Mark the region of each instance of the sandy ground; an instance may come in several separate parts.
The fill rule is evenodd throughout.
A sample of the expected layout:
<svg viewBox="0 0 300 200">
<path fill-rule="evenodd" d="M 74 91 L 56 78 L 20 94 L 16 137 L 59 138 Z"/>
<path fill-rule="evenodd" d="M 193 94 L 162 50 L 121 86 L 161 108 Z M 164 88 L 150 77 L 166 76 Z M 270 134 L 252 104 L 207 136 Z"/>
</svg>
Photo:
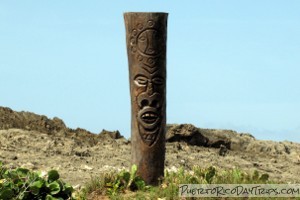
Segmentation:
<svg viewBox="0 0 300 200">
<path fill-rule="evenodd" d="M 51 169 L 58 169 L 62 179 L 74 185 L 80 186 L 87 182 L 92 176 L 96 176 L 106 171 L 128 169 L 130 166 L 130 156 L 131 142 L 122 137 L 118 132 L 103 131 L 101 134 L 93 134 L 81 129 L 74 130 L 66 128 L 62 121 L 54 118 L 54 122 L 47 118 L 30 113 L 28 114 L 36 117 L 40 120 L 35 120 L 31 124 L 32 119 L 25 123 L 22 117 L 24 113 L 16 115 L 18 117 L 8 117 L 7 113 L 3 114 L 0 109 L 0 149 L 0 159 L 6 166 L 14 168 L 22 166 L 30 169 L 37 170 L 47 171 Z M 191 125 L 168 125 L 166 149 L 166 158 L 165 165 L 166 169 L 173 170 L 183 167 L 188 170 L 195 165 L 203 167 L 215 166 L 220 170 L 227 169 L 238 168 L 251 172 L 257 170 L 262 173 L 268 173 L 271 179 L 283 182 L 300 183 L 300 144 L 286 141 L 282 142 L 266 141 L 257 140 L 249 134 L 237 133 L 233 131 L 208 129 L 199 129 Z M 194 138 L 197 134 L 203 137 L 197 143 Z M 18 123 L 7 123 L 15 120 L 19 120 Z M 17 112 L 9 111 L 10 115 Z M 47 123 L 41 123 L 44 119 Z M 173 139 L 176 134 L 176 140 Z"/>
<path fill-rule="evenodd" d="M 128 169 L 130 165 L 130 142 L 123 138 L 119 139 L 114 139 L 108 138 L 103 140 L 92 146 L 86 145 L 82 145 L 72 138 L 61 136 L 55 136 L 33 131 L 29 131 L 17 129 L 12 129 L 8 130 L 0 130 L 0 160 L 7 166 L 15 167 L 22 166 L 30 169 L 47 171 L 51 169 L 58 169 L 62 178 L 73 185 L 83 184 L 89 180 L 92 176 L 98 175 L 104 171 Z M 257 170 L 263 173 L 268 173 L 271 179 L 287 182 L 300 183 L 300 161 L 299 156 L 300 151 L 299 144 L 289 143 L 292 147 L 289 154 L 282 154 L 282 153 L 271 155 L 264 153 L 256 153 L 228 150 L 225 156 L 219 156 L 220 149 L 188 145 L 184 142 L 166 143 L 166 169 L 173 169 L 183 167 L 190 170 L 195 165 L 206 167 L 213 165 L 223 169 L 240 168 L 249 171 Z"/>
</svg>

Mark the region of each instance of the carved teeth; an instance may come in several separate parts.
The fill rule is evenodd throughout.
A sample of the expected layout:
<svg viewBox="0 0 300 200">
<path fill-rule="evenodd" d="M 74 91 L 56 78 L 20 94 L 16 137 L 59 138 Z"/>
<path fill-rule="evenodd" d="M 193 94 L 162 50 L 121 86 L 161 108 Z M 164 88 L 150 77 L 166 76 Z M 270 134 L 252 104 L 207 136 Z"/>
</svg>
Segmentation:
<svg viewBox="0 0 300 200">
<path fill-rule="evenodd" d="M 154 123 L 157 119 L 158 118 L 157 114 L 153 113 L 148 113 L 150 112 L 146 113 L 141 116 L 142 120 L 146 123 Z"/>
<path fill-rule="evenodd" d="M 146 113 L 142 115 L 143 119 L 145 117 L 156 117 L 158 116 L 154 113 Z"/>
<path fill-rule="evenodd" d="M 137 120 L 138 120 L 139 125 L 140 125 L 145 129 L 146 133 L 150 134 L 155 132 L 155 129 L 157 129 L 161 119 L 159 114 L 157 110 L 153 108 L 146 108 L 148 109 L 143 109 L 138 112 Z"/>
</svg>

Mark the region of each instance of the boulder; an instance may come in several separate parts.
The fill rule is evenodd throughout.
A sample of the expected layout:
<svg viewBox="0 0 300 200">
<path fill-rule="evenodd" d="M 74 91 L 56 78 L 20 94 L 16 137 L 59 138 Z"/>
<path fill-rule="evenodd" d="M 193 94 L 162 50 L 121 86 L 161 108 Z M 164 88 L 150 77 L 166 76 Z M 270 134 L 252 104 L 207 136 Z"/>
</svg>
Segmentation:
<svg viewBox="0 0 300 200">
<path fill-rule="evenodd" d="M 99 138 L 104 138 L 102 139 L 106 138 L 113 139 L 118 139 L 123 138 L 123 137 L 118 130 L 116 131 L 108 131 L 104 129 L 103 129 L 99 135 Z"/>
<path fill-rule="evenodd" d="M 62 130 L 66 129 L 66 126 L 62 120 L 56 117 L 55 116 L 52 120 L 43 115 L 38 115 L 34 113 L 28 112 L 23 112 L 25 111 L 19 112 L 13 111 L 12 109 L 4 107 L 0 107 L 0 129 L 7 129 L 14 128 L 26 130 L 31 130 L 43 132 L 48 133 L 56 133 Z"/>
<path fill-rule="evenodd" d="M 182 124 L 178 125 L 168 125 L 167 130 L 166 137 L 166 141 L 169 142 L 185 142 L 189 144 L 190 145 L 202 146 L 207 147 L 220 148 L 222 144 L 224 146 L 228 149 L 230 149 L 230 140 L 228 140 L 228 138 L 217 135 L 207 129 L 200 129 L 191 124 Z"/>
</svg>

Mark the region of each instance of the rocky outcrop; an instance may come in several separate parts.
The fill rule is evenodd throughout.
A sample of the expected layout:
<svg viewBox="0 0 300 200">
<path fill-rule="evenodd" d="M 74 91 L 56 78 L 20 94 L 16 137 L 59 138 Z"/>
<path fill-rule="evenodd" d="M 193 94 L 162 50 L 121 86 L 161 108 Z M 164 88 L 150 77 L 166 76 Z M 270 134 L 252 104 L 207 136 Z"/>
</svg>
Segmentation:
<svg viewBox="0 0 300 200">
<path fill-rule="evenodd" d="M 17 128 L 25 130 L 33 130 L 46 133 L 55 133 L 66 129 L 64 122 L 60 119 L 56 117 L 55 116 L 52 120 L 43 115 L 39 115 L 29 112 L 16 112 L 9 108 L 4 107 L 0 107 L 0 129 L 4 129 Z"/>
<path fill-rule="evenodd" d="M 166 137 L 166 141 L 169 142 L 185 142 L 189 144 L 190 145 L 202 146 L 207 147 L 219 148 L 222 146 L 221 145 L 229 149 L 231 148 L 231 144 L 230 139 L 221 135 L 214 134 L 214 130 L 205 129 L 201 129 L 197 128 L 191 124 L 181 124 L 179 125 L 168 125 L 167 130 Z"/>
<path fill-rule="evenodd" d="M 25 111 L 17 112 L 11 109 L 6 107 L 0 107 L 0 130 L 16 129 L 20 129 L 30 131 L 36 131 L 41 133 L 45 133 L 58 136 L 72 138 L 79 146 L 88 145 L 92 145 L 90 146 L 96 145 L 99 141 L 110 138 L 111 139 L 116 139 L 123 138 L 119 132 L 120 131 L 114 131 L 112 132 L 104 130 L 99 134 L 94 134 L 86 130 L 81 128 L 73 129 L 67 127 L 63 121 L 57 117 L 51 119 L 43 115 L 39 115 L 31 112 L 23 112 Z"/>
<path fill-rule="evenodd" d="M 64 177 L 72 183 L 82 183 L 89 180 L 90 176 L 100 175 L 104 170 L 113 168 L 120 169 L 129 168 L 130 164 L 130 141 L 121 136 L 120 131 L 111 131 L 103 130 L 98 134 L 94 134 L 84 129 L 79 128 L 75 129 L 71 129 L 66 126 L 63 121 L 58 118 L 49 119 L 45 116 L 27 112 L 16 112 L 8 108 L 0 107 L 0 143 L 0 161 L 7 166 L 12 167 L 20 166 L 32 169 L 46 171 L 55 168 L 59 169 Z M 298 183 L 300 179 L 300 174 L 299 170 L 300 164 L 300 144 L 286 141 L 281 142 L 257 140 L 250 134 L 246 133 L 240 133 L 230 130 L 208 129 L 198 128 L 190 124 L 175 124 L 171 125 L 167 125 L 166 140 L 166 158 L 165 162 L 166 168 L 173 169 L 173 167 L 179 169 L 183 167 L 187 170 L 191 169 L 196 165 L 204 168 L 214 166 L 224 169 L 238 168 L 248 170 L 249 174 L 256 170 L 262 173 L 268 173 L 270 176 L 270 180 L 277 180 L 285 182 Z"/>
<path fill-rule="evenodd" d="M 238 133 L 235 131 L 230 130 L 210 129 L 206 129 L 198 128 L 190 124 L 175 124 L 171 125 L 168 125 L 167 129 L 166 138 L 166 142 L 184 142 L 190 145 L 193 145 L 207 147 L 220 148 L 219 154 L 223 156 L 227 154 L 227 150 L 243 152 L 247 152 L 257 156 L 257 154 L 264 155 L 268 155 L 272 156 L 287 155 L 293 156 L 298 150 L 299 146 L 295 143 L 286 141 L 280 142 L 269 141 L 261 140 L 256 140 L 251 134 L 247 133 Z"/>
<path fill-rule="evenodd" d="M 99 138 L 108 139 L 117 139 L 124 138 L 117 129 L 117 131 L 108 131 L 104 129 L 103 129 L 99 135 L 98 136 Z"/>
<path fill-rule="evenodd" d="M 180 125 L 168 125 L 166 135 L 166 141 L 169 142 L 185 142 L 191 145 L 204 146 L 206 146 L 208 142 L 209 141 L 207 137 L 203 136 L 196 127 L 190 124 L 182 124 Z"/>
<path fill-rule="evenodd" d="M 287 155 L 294 156 L 297 160 L 298 158 L 296 154 L 298 146 L 294 143 L 286 141 L 280 142 L 256 140 L 250 133 L 237 133 L 236 131 L 228 130 L 198 128 L 191 124 L 171 124 L 167 125 L 166 142 L 183 142 L 189 145 L 198 146 L 217 148 L 220 148 L 220 155 L 226 155 L 227 150 L 245 152 L 249 152 L 253 154 L 280 155 Z M 73 129 L 68 128 L 62 120 L 56 117 L 51 119 L 43 115 L 39 115 L 29 112 L 17 112 L 5 107 L 0 107 L 0 130 L 16 129 L 20 129 L 28 131 L 34 131 L 62 137 L 72 138 L 78 146 L 84 146 L 86 145 L 93 146 L 105 140 L 110 141 L 120 139 L 124 140 L 123 143 L 129 144 L 130 142 L 121 135 L 119 131 L 110 131 L 104 130 L 99 134 L 94 134 L 84 129 L 79 128 Z"/>
</svg>

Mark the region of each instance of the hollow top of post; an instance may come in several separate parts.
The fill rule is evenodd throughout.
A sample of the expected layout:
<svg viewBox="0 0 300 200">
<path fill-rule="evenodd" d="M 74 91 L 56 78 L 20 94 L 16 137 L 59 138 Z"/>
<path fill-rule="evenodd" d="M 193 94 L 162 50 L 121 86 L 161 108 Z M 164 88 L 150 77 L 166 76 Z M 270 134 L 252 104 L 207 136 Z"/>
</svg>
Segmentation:
<svg viewBox="0 0 300 200">
<path fill-rule="evenodd" d="M 161 17 L 166 18 L 168 17 L 168 13 L 162 12 L 125 12 L 124 15 L 125 18 L 134 18 L 147 17 L 145 18 L 151 17 L 149 18 L 154 17 L 159 17 L 159 18 Z"/>
<path fill-rule="evenodd" d="M 125 21 L 126 24 L 130 22 L 137 21 L 142 21 L 146 19 L 159 20 L 166 21 L 168 17 L 168 13 L 160 12 L 126 12 L 123 14 Z"/>
<path fill-rule="evenodd" d="M 158 14 L 164 15 L 168 15 L 168 13 L 164 12 L 124 12 L 124 15 L 134 15 L 132 14 L 143 15 L 153 14 L 157 14 L 160 15 Z"/>
</svg>

